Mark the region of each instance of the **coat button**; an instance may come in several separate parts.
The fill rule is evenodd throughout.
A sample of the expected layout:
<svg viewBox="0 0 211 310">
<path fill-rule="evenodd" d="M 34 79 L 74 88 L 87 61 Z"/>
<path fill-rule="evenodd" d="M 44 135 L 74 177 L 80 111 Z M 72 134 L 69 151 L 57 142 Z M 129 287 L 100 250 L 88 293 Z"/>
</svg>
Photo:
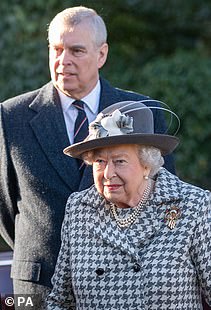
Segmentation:
<svg viewBox="0 0 211 310">
<path fill-rule="evenodd" d="M 96 274 L 100 276 L 104 274 L 104 272 L 105 272 L 103 268 L 99 268 L 96 270 Z"/>
<path fill-rule="evenodd" d="M 135 272 L 139 272 L 141 268 L 139 264 L 137 263 L 136 262 L 133 266 L 134 273 Z"/>
</svg>

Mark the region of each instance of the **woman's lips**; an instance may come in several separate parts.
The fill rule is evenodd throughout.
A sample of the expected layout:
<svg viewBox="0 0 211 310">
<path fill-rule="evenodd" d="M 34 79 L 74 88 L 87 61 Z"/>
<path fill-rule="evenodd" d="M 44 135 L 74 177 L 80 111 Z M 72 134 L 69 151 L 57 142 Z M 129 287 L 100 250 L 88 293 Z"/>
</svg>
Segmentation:
<svg viewBox="0 0 211 310">
<path fill-rule="evenodd" d="M 120 188 L 122 185 L 116 184 L 111 184 L 113 185 L 109 184 L 111 185 L 103 185 L 108 188 L 109 191 L 114 191 Z"/>
</svg>

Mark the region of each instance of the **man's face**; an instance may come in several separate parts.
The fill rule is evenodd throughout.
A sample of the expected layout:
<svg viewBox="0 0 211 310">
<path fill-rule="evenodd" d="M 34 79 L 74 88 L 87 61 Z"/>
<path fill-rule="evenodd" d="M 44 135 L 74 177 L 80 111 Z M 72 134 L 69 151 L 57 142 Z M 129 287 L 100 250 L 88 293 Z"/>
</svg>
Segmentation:
<svg viewBox="0 0 211 310">
<path fill-rule="evenodd" d="M 85 23 L 81 23 L 69 29 L 59 27 L 52 32 L 49 37 L 49 60 L 51 76 L 53 82 L 56 88 L 75 99 L 80 99 L 85 96 L 95 87 L 99 77 L 99 70 L 104 64 L 107 57 L 108 47 L 105 42 L 101 47 L 97 47 L 93 39 L 91 28 Z"/>
</svg>

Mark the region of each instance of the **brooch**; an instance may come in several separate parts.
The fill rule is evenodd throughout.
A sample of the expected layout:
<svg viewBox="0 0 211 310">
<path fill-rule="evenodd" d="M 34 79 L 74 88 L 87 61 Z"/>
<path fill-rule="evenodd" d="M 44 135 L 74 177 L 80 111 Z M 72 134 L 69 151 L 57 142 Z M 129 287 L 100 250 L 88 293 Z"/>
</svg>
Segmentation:
<svg viewBox="0 0 211 310">
<path fill-rule="evenodd" d="M 164 220 L 166 224 L 167 222 L 167 226 L 172 230 L 176 225 L 176 221 L 180 218 L 181 214 L 181 212 L 179 208 L 175 206 L 172 207 L 166 210 L 165 214 L 165 218 Z"/>
</svg>

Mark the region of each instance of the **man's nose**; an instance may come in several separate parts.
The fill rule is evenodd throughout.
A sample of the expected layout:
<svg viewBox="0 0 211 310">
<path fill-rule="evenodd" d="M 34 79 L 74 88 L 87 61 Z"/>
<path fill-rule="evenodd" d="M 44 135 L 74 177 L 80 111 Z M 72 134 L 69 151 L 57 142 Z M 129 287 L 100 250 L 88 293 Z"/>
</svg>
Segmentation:
<svg viewBox="0 0 211 310">
<path fill-rule="evenodd" d="M 70 52 L 67 50 L 65 48 L 60 56 L 60 64 L 65 65 L 72 64 L 72 56 Z"/>
</svg>

